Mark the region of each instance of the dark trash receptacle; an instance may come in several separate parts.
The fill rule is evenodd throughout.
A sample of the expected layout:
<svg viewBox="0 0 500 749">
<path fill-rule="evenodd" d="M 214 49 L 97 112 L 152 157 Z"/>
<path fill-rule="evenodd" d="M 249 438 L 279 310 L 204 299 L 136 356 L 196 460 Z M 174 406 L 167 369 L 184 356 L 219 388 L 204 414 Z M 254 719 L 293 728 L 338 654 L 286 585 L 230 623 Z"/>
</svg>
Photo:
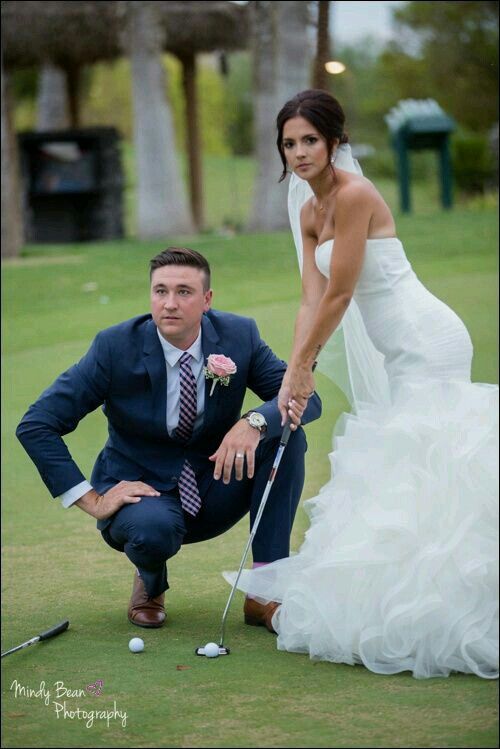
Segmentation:
<svg viewBox="0 0 500 749">
<path fill-rule="evenodd" d="M 385 118 L 391 134 L 391 142 L 396 154 L 401 208 L 402 212 L 409 212 L 411 208 L 410 189 L 410 172 L 409 151 L 429 149 L 437 152 L 439 162 L 441 203 L 444 208 L 451 208 L 453 200 L 452 191 L 452 172 L 449 141 L 451 132 L 455 129 L 455 121 L 445 113 L 437 102 L 431 99 L 421 100 L 401 100 Z"/>
<path fill-rule="evenodd" d="M 18 134 L 23 190 L 23 206 L 26 241 L 37 243 L 90 241 L 101 239 L 123 238 L 123 173 L 121 161 L 120 136 L 116 128 L 87 128 L 83 129 L 46 132 L 26 132 Z"/>
</svg>

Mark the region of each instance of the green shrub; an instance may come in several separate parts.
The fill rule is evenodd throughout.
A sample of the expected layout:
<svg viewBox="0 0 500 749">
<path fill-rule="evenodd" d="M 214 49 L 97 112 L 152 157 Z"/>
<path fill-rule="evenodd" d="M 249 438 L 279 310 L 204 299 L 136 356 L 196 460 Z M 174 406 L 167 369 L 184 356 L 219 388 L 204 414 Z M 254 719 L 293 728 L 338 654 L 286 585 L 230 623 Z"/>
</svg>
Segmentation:
<svg viewBox="0 0 500 749">
<path fill-rule="evenodd" d="M 396 156 L 394 150 L 389 147 L 377 149 L 374 154 L 367 157 L 360 162 L 365 175 L 370 179 L 397 179 L 397 165 Z M 432 151 L 423 150 L 421 151 L 410 151 L 410 173 L 412 181 L 421 182 L 436 178 L 437 158 L 436 154 Z"/>
<path fill-rule="evenodd" d="M 396 179 L 396 162 L 394 154 L 390 148 L 382 148 L 376 150 L 373 154 L 359 161 L 365 175 L 370 179 Z"/>
<path fill-rule="evenodd" d="M 226 89 L 227 97 L 226 102 L 227 132 L 228 144 L 233 155 L 252 155 L 254 148 L 253 118 L 254 114 L 254 96 L 252 82 L 252 73 L 251 60 L 248 52 L 232 54 L 229 58 L 229 71 L 226 81 Z"/>
<path fill-rule="evenodd" d="M 467 133 L 462 131 L 456 134 L 452 141 L 452 154 L 454 177 L 456 185 L 461 191 L 471 194 L 484 192 L 491 184 L 494 173 L 494 159 L 486 136 L 475 133 Z"/>
</svg>

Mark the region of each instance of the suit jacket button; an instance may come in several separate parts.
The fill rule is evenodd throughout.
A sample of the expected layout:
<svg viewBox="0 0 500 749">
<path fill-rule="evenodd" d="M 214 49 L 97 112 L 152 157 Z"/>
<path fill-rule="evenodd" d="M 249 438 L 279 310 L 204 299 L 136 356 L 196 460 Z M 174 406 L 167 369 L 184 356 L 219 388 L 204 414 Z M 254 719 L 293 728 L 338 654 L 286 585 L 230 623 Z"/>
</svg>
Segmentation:
<svg viewBox="0 0 500 749">
<path fill-rule="evenodd" d="M 178 481 L 178 477 L 176 476 L 172 476 L 171 479 L 176 482 Z"/>
</svg>

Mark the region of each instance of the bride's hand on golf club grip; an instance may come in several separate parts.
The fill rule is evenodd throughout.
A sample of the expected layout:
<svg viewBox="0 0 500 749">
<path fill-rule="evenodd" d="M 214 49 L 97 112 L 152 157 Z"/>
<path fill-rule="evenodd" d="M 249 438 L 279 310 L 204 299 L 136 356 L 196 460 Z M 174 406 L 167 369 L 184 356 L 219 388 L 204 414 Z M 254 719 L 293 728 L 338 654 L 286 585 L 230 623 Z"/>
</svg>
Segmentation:
<svg viewBox="0 0 500 749">
<path fill-rule="evenodd" d="M 305 410 L 309 397 L 315 392 L 315 386 L 314 377 L 311 369 L 307 366 L 296 365 L 288 369 L 287 373 L 288 377 L 288 385 L 291 399 L 297 403 Z"/>
<path fill-rule="evenodd" d="M 240 481 L 243 477 L 245 461 L 248 479 L 253 477 L 255 464 L 255 452 L 260 440 L 260 434 L 258 430 L 250 426 L 245 419 L 240 419 L 229 431 L 225 436 L 216 452 L 208 458 L 215 462 L 214 473 L 214 479 L 218 480 L 222 476 L 224 483 L 229 483 L 234 464 L 235 472 L 235 478 Z M 243 454 L 245 458 L 237 458 L 237 454 Z"/>
<path fill-rule="evenodd" d="M 294 431 L 300 426 L 302 416 L 307 406 L 308 398 L 293 397 L 290 383 L 289 374 L 291 370 L 289 369 L 285 375 L 278 397 L 278 406 L 281 416 L 281 424 L 282 428 L 289 420 L 291 430 Z"/>
<path fill-rule="evenodd" d="M 102 495 L 94 490 L 90 491 L 81 498 L 75 503 L 86 512 L 98 520 L 107 519 L 120 509 L 124 504 L 137 503 L 145 496 L 159 497 L 160 493 L 148 484 L 140 481 L 121 481 Z"/>
</svg>

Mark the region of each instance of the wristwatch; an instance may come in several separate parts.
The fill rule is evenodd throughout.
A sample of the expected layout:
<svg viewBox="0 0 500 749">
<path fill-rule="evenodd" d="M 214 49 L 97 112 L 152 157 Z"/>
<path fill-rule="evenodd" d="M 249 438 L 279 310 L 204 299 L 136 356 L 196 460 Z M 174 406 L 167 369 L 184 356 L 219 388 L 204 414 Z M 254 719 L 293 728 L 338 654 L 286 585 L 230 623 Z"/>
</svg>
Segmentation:
<svg viewBox="0 0 500 749">
<path fill-rule="evenodd" d="M 263 435 L 267 428 L 267 423 L 265 417 L 261 413 L 254 411 L 249 411 L 241 417 L 246 419 L 247 423 L 252 427 L 258 430 L 261 435 Z"/>
</svg>

